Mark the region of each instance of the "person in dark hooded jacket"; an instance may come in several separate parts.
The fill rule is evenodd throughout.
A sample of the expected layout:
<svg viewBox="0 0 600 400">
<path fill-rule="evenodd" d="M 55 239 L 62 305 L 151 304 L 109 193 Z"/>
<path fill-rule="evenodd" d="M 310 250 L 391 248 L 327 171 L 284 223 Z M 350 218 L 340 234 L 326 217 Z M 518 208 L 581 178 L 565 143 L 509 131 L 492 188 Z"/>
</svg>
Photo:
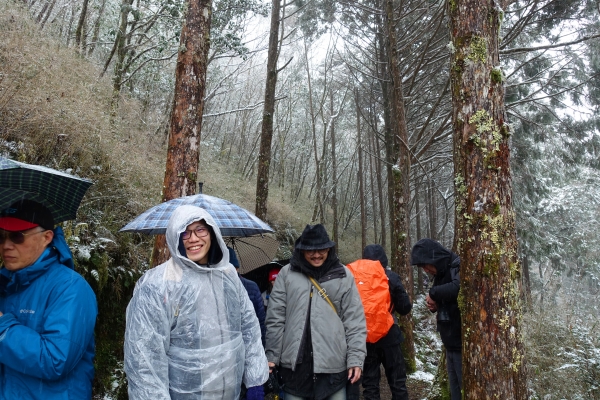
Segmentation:
<svg viewBox="0 0 600 400">
<path fill-rule="evenodd" d="M 387 334 L 376 342 L 366 344 L 367 354 L 365 360 L 362 381 L 364 400 L 380 400 L 380 381 L 381 377 L 380 368 L 383 363 L 387 380 L 392 396 L 392 400 L 408 400 L 408 394 L 406 386 L 406 370 L 404 358 L 400 346 L 404 338 L 394 314 L 394 323 L 390 328 Z M 402 315 L 408 314 L 412 308 L 412 302 L 401 281 L 400 277 L 388 267 L 388 260 L 383 247 L 377 243 L 365 247 L 363 251 L 363 259 L 379 261 L 388 279 L 389 290 L 394 311 Z M 358 383 L 349 387 L 347 400 L 359 400 L 359 395 Z"/>
<path fill-rule="evenodd" d="M 460 277 L 459 273 L 460 259 L 456 254 L 445 248 L 439 243 L 431 239 L 422 239 L 415 244 L 411 253 L 411 263 L 418 266 L 434 276 L 433 284 L 426 298 L 427 306 L 431 312 L 437 312 L 437 329 L 440 334 L 442 342 L 446 349 L 446 360 L 452 400 L 461 399 L 462 377 L 462 363 L 461 318 L 457 300 L 460 287 Z"/>
<path fill-rule="evenodd" d="M 261 328 L 261 340 L 264 348 L 265 342 L 265 335 L 266 331 L 265 322 L 266 314 L 264 305 L 262 295 L 258 286 L 254 281 L 245 278 L 238 274 L 239 277 L 252 303 Z M 238 270 L 240 267 L 239 261 L 235 252 L 231 247 L 227 247 L 229 254 L 229 262 Z"/>
</svg>

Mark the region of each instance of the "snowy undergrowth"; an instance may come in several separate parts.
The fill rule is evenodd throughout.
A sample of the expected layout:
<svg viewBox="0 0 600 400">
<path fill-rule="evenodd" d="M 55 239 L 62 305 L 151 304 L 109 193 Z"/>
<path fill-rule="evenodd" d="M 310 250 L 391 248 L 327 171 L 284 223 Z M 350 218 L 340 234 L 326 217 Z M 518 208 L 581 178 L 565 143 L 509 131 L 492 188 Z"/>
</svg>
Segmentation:
<svg viewBox="0 0 600 400">
<path fill-rule="evenodd" d="M 524 334 L 528 364 L 528 381 L 531 399 L 550 400 L 570 399 L 574 400 L 593 399 L 600 399 L 600 322 L 596 314 L 588 312 L 581 312 L 575 313 L 571 310 L 567 310 L 557 307 L 553 307 L 540 311 L 531 311 L 526 314 L 524 320 Z"/>
<path fill-rule="evenodd" d="M 434 377 L 440 357 L 442 344 L 439 335 L 436 330 L 436 323 L 435 314 L 433 314 L 427 309 L 424 295 L 417 295 L 414 300 L 412 309 L 414 326 L 414 336 L 416 356 L 416 365 L 417 369 L 414 373 L 409 375 L 408 379 L 424 381 L 429 383 L 433 382 Z"/>
</svg>

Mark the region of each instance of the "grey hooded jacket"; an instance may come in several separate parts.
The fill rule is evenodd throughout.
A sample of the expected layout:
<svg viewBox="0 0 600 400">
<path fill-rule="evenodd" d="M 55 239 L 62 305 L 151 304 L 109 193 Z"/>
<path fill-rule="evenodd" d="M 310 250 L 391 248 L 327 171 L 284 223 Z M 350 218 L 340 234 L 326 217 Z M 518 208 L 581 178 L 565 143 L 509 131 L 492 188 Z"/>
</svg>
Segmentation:
<svg viewBox="0 0 600 400">
<path fill-rule="evenodd" d="M 269 361 L 281 366 L 295 370 L 310 302 L 310 322 L 314 369 L 314 373 L 338 373 L 352 367 L 362 367 L 366 353 L 366 323 L 362 303 L 352 275 L 348 269 L 344 266 L 345 276 L 325 281 L 320 283 L 337 309 L 337 315 L 328 303 L 314 291 L 311 299 L 311 291 L 312 285 L 307 276 L 298 271 L 293 271 L 288 263 L 279 273 L 270 296 L 266 322 L 267 328 L 266 341 L 267 357 Z"/>
<path fill-rule="evenodd" d="M 125 371 L 127 375 L 130 399 L 154 400 L 159 399 L 238 399 L 242 380 L 247 387 L 259 386 L 268 379 L 268 366 L 261 340 L 260 326 L 252 305 L 235 269 L 229 262 L 229 254 L 219 230 L 211 216 L 203 209 L 192 206 L 181 206 L 172 214 L 165 236 L 172 259 L 146 272 L 137 284 L 126 314 L 125 355 Z M 180 234 L 192 223 L 201 219 L 213 228 L 216 238 L 211 241 L 211 246 L 219 246 L 222 257 L 212 265 L 199 265 L 182 255 L 178 248 Z"/>
</svg>

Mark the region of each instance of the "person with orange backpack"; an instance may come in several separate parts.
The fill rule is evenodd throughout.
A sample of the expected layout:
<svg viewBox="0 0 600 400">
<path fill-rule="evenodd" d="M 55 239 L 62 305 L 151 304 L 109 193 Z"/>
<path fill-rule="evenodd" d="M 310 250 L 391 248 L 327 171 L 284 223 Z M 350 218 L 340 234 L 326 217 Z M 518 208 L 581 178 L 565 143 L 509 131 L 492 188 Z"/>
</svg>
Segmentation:
<svg viewBox="0 0 600 400">
<path fill-rule="evenodd" d="M 393 313 L 397 312 L 402 315 L 408 314 L 412 308 L 412 304 L 399 276 L 388 268 L 388 260 L 383 247 L 377 244 L 373 244 L 365 247 L 363 251 L 363 258 L 347 265 L 353 274 L 365 311 L 367 326 L 367 355 L 365 359 L 362 380 L 364 400 L 380 400 L 380 366 L 383 364 L 388 383 L 392 394 L 392 400 L 408 400 L 408 394 L 406 386 L 406 368 L 400 345 L 404 339 Z M 347 400 L 359 400 L 359 382 L 347 388 Z"/>
</svg>

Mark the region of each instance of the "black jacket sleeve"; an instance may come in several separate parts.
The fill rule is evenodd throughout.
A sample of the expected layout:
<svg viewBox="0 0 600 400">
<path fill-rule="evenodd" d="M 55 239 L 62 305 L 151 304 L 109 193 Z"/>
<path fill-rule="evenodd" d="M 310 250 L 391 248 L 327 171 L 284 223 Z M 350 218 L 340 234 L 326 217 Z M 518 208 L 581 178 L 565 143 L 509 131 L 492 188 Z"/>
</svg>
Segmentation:
<svg viewBox="0 0 600 400">
<path fill-rule="evenodd" d="M 408 295 L 402 283 L 400 278 L 397 274 L 390 270 L 386 269 L 385 271 L 388 278 L 389 288 L 392 302 L 395 311 L 402 315 L 406 315 L 410 312 L 412 308 L 412 304 Z"/>
<path fill-rule="evenodd" d="M 453 265 L 449 270 L 450 277 L 449 282 L 434 286 L 429 290 L 429 295 L 434 301 L 439 302 L 455 302 L 458 297 L 460 285 L 460 277 L 459 268 Z"/>
</svg>

